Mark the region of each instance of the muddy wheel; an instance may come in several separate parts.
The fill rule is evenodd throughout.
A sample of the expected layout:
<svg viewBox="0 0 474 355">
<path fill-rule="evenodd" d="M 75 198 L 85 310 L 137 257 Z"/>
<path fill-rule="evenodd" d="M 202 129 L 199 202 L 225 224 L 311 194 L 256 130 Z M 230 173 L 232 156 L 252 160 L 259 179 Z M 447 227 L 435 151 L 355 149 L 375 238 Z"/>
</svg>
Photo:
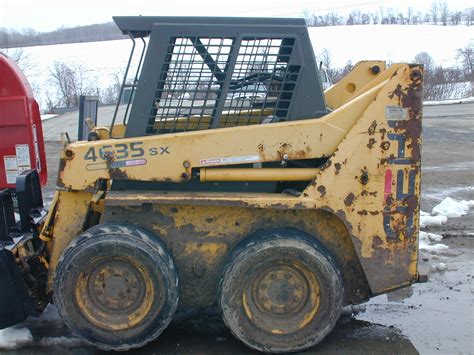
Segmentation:
<svg viewBox="0 0 474 355">
<path fill-rule="evenodd" d="M 343 287 L 340 274 L 328 251 L 309 236 L 302 232 L 290 228 L 259 231 L 238 247 L 230 254 L 228 263 L 225 268 L 221 282 L 219 301 L 225 323 L 236 337 L 252 348 L 267 352 L 290 352 L 303 350 L 317 344 L 333 329 L 342 310 L 343 294 Z"/>
<path fill-rule="evenodd" d="M 123 350 L 139 347 L 156 338 L 167 326 L 172 318 L 178 304 L 178 275 L 172 259 L 165 246 L 152 233 L 132 225 L 104 224 L 92 228 L 79 236 L 65 249 L 57 266 L 53 289 L 53 299 L 63 319 L 72 331 L 89 343 L 104 350 Z"/>
</svg>

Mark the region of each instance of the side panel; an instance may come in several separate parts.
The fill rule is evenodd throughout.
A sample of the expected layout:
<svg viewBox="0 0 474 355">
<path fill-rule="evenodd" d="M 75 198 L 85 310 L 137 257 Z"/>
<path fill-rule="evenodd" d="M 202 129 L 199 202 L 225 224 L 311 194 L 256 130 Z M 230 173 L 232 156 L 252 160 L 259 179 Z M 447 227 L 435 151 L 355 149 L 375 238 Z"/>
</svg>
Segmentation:
<svg viewBox="0 0 474 355">
<path fill-rule="evenodd" d="M 55 273 L 56 266 L 63 251 L 75 237 L 77 237 L 84 229 L 87 220 L 92 194 L 85 192 L 69 192 L 59 191 L 55 197 L 56 205 L 52 205 L 50 209 L 51 216 L 48 216 L 48 220 L 52 218 L 52 225 L 53 231 L 48 233 L 54 235 L 50 247 L 49 272 L 48 287 L 50 287 Z"/>
<path fill-rule="evenodd" d="M 399 68 L 392 76 L 399 78 L 388 83 L 376 98 L 375 104 L 370 106 L 327 162 L 315 180 L 304 193 L 305 197 L 317 199 L 319 205 L 335 212 L 347 225 L 371 289 L 374 294 L 382 293 L 415 282 L 418 278 L 417 270 L 421 165 L 422 72 L 422 66 L 412 65 Z"/>
<path fill-rule="evenodd" d="M 180 309 L 192 307 L 207 307 L 213 305 L 217 296 L 218 285 L 227 254 L 239 242 L 256 230 L 269 228 L 290 227 L 304 231 L 318 238 L 333 252 L 341 269 L 345 284 L 345 304 L 358 303 L 369 298 L 369 290 L 356 254 L 346 229 L 339 219 L 330 213 L 319 210 L 287 210 L 215 206 L 178 205 L 163 205 L 137 202 L 141 196 L 137 195 L 133 205 L 115 206 L 106 206 L 104 215 L 101 222 L 127 222 L 144 227 L 152 231 L 164 241 L 170 249 L 177 264 L 180 277 Z"/>
</svg>

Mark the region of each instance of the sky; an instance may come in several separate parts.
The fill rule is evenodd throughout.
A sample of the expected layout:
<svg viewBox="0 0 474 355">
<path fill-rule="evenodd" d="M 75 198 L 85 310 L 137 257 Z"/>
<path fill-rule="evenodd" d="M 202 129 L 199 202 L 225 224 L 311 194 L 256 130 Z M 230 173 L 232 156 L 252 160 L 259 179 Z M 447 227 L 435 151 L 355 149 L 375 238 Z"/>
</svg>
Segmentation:
<svg viewBox="0 0 474 355">
<path fill-rule="evenodd" d="M 325 13 L 333 11 L 344 14 L 354 10 L 361 10 L 375 12 L 382 8 L 395 8 L 404 11 L 410 6 L 416 11 L 427 11 L 430 7 L 433 0 L 360 0 L 230 0 L 124 0 L 0 0 L 0 27 L 12 28 L 17 30 L 31 28 L 37 31 L 50 31 L 64 26 L 71 27 L 112 21 L 112 16 L 119 15 L 175 16 L 245 16 L 268 17 L 301 17 L 304 11 Z M 472 2 L 464 0 L 446 0 L 451 10 L 462 10 L 472 6 Z"/>
</svg>

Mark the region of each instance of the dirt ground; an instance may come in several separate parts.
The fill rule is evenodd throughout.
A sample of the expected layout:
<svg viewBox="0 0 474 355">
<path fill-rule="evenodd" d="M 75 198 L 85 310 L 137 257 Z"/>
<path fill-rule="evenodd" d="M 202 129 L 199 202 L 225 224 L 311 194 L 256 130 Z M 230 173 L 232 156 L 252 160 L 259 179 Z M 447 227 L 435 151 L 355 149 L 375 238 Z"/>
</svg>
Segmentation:
<svg viewBox="0 0 474 355">
<path fill-rule="evenodd" d="M 428 283 L 413 285 L 411 298 L 399 300 L 401 293 L 376 297 L 367 304 L 365 312 L 358 315 L 347 323 L 339 325 L 320 345 L 305 353 L 332 354 L 340 353 L 361 354 L 383 354 L 392 353 L 415 354 L 474 354 L 473 336 L 474 332 L 473 280 L 474 276 L 474 209 L 467 216 L 449 219 L 447 225 L 429 230 L 445 237 L 442 242 L 450 247 L 448 251 L 431 259 L 434 264 L 444 262 L 448 268 L 442 272 L 432 272 Z M 445 197 L 469 200 L 474 199 L 474 103 L 425 107 L 423 135 L 422 198 L 422 210 L 428 212 Z M 170 327 L 158 339 L 135 353 L 194 353 L 199 354 L 222 353 L 252 353 L 230 334 L 216 314 L 210 314 L 205 317 L 198 317 Z M 58 141 L 48 140 L 46 144 L 49 174 L 49 183 L 44 192 L 45 199 L 52 200 L 61 145 Z M 36 340 L 46 337 L 70 336 L 62 324 L 52 324 L 48 327 L 32 325 L 30 329 Z M 23 354 L 34 352 L 57 353 L 71 352 L 76 353 L 98 353 L 95 349 L 79 346 L 72 348 L 24 348 L 13 352 Z"/>
</svg>

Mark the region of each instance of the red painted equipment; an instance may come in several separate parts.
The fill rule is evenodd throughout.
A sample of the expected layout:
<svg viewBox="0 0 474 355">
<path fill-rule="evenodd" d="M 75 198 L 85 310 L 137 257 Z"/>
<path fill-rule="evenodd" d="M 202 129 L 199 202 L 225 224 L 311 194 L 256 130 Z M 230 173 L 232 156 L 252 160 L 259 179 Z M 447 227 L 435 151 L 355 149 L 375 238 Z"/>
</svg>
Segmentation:
<svg viewBox="0 0 474 355">
<path fill-rule="evenodd" d="M 16 63 L 4 55 L 0 54 L 0 188 L 15 188 L 16 176 L 27 170 L 36 169 L 40 178 L 41 185 L 45 185 L 47 181 L 47 170 L 41 121 L 38 104 L 34 98 L 32 90 L 26 78 Z"/>
</svg>

